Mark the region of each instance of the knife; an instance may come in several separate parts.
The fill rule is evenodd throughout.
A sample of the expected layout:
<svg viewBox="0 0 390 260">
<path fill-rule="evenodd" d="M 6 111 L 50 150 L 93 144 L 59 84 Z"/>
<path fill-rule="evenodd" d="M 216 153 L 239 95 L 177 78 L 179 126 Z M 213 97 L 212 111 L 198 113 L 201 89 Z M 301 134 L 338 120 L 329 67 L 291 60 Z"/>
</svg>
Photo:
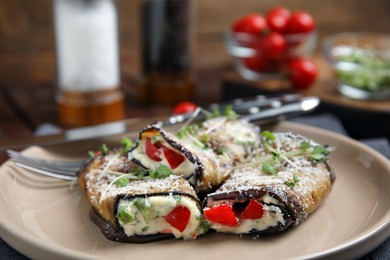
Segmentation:
<svg viewBox="0 0 390 260">
<path fill-rule="evenodd" d="M 202 117 L 205 113 L 200 113 L 195 116 L 193 112 L 180 115 L 172 115 L 168 117 L 159 117 L 149 118 L 150 122 L 145 122 L 145 118 L 137 118 L 91 126 L 71 129 L 63 131 L 59 134 L 44 136 L 38 136 L 33 138 L 13 140 L 0 143 L 0 150 L 13 147 L 26 147 L 30 145 L 39 145 L 92 139 L 95 138 L 130 133 L 136 131 L 138 132 L 148 124 L 156 123 L 163 127 L 171 126 L 185 121 L 195 117 Z M 279 120 L 283 117 L 289 116 L 310 111 L 316 108 L 320 102 L 320 98 L 313 96 L 305 97 L 298 94 L 287 94 L 275 97 L 268 97 L 260 95 L 250 99 L 236 99 L 229 102 L 211 104 L 206 110 L 213 113 L 215 111 L 222 113 L 228 107 L 230 107 L 245 120 L 261 124 L 261 122 Z"/>
</svg>

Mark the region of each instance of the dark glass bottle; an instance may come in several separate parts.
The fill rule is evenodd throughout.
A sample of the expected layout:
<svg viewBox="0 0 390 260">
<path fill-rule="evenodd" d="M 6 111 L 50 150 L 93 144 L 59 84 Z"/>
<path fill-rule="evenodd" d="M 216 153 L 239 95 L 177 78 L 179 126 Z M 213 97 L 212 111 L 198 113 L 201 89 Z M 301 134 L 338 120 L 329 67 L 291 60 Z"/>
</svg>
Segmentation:
<svg viewBox="0 0 390 260">
<path fill-rule="evenodd" d="M 174 104 L 183 100 L 192 100 L 194 92 L 194 79 L 192 55 L 192 31 L 193 5 L 192 0 L 145 0 L 142 4 L 142 70 L 144 78 L 141 87 L 141 98 L 144 102 L 154 104 Z"/>
</svg>

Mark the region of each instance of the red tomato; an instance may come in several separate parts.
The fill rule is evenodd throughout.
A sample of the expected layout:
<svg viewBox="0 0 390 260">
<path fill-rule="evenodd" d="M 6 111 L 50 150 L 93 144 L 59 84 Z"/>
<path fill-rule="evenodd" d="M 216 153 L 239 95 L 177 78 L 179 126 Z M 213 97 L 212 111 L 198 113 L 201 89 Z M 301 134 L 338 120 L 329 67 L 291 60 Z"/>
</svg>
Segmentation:
<svg viewBox="0 0 390 260">
<path fill-rule="evenodd" d="M 168 148 L 164 147 L 163 146 L 163 151 L 164 155 L 168 162 L 172 170 L 178 167 L 185 159 L 185 158 L 183 155 L 176 152 Z"/>
<path fill-rule="evenodd" d="M 195 111 L 197 107 L 198 106 L 194 103 L 189 101 L 183 101 L 174 106 L 174 107 L 172 111 L 173 114 L 183 114 Z"/>
<path fill-rule="evenodd" d="M 161 159 L 159 156 L 161 152 L 159 147 L 156 145 L 152 143 L 150 138 L 148 138 L 146 139 L 145 148 L 145 152 L 148 157 L 153 160 L 158 162 L 162 160 Z"/>
<path fill-rule="evenodd" d="M 267 24 L 265 18 L 259 14 L 252 13 L 244 16 L 235 21 L 232 26 L 232 31 L 235 32 L 239 32 L 253 34 L 258 35 L 265 31 L 267 28 Z"/>
<path fill-rule="evenodd" d="M 174 209 L 166 216 L 164 218 L 171 226 L 175 228 L 181 232 L 183 232 L 187 226 L 188 225 L 191 213 L 189 209 L 186 207 L 182 206 L 178 206 Z"/>
<path fill-rule="evenodd" d="M 243 59 L 243 63 L 245 66 L 247 68 L 254 71 L 260 72 L 264 72 L 268 70 L 267 64 L 267 60 L 261 55 L 257 54 L 256 55 L 246 58 Z"/>
<path fill-rule="evenodd" d="M 307 33 L 313 31 L 315 27 L 315 23 L 314 19 L 309 13 L 301 11 L 298 11 L 293 13 L 288 21 L 287 26 L 286 24 L 284 33 L 288 34 L 303 33 Z"/>
<path fill-rule="evenodd" d="M 268 59 L 273 60 L 277 60 L 281 59 L 284 55 L 286 50 L 286 42 L 284 37 L 280 34 L 276 32 L 271 32 L 271 33 L 265 36 L 261 39 L 259 49 L 260 47 L 259 52 L 262 51 L 264 56 Z"/>
<path fill-rule="evenodd" d="M 288 71 L 291 84 L 293 88 L 298 89 L 307 89 L 315 82 L 317 75 L 317 68 L 315 64 L 311 61 L 307 59 L 303 58 L 294 58 L 288 65 Z"/>
<path fill-rule="evenodd" d="M 226 226 L 232 226 L 230 227 L 238 226 L 239 224 L 238 220 L 233 211 L 232 205 L 226 203 L 224 204 L 216 205 L 211 208 L 207 208 L 204 210 L 204 214 L 207 219 L 212 222 L 215 223 Z"/>
<path fill-rule="evenodd" d="M 241 212 L 241 217 L 245 219 L 258 219 L 262 217 L 264 213 L 264 210 L 262 204 L 257 201 L 253 199 L 251 199 L 249 203 L 242 213 Z"/>
<path fill-rule="evenodd" d="M 269 27 L 272 31 L 276 32 L 283 33 L 287 24 L 288 21 L 291 16 L 291 12 L 286 8 L 278 6 L 271 9 L 267 12 L 266 16 L 266 20 Z"/>
</svg>

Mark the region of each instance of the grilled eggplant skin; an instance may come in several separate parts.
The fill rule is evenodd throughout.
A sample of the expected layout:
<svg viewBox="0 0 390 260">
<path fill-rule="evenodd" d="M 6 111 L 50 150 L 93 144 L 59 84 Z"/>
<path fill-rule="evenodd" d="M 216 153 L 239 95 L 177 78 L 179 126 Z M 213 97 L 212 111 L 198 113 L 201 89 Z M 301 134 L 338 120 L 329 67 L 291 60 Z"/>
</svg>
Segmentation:
<svg viewBox="0 0 390 260">
<path fill-rule="evenodd" d="M 195 186 L 202 181 L 203 175 L 203 171 L 204 167 L 202 162 L 192 153 L 185 147 L 179 144 L 179 142 L 170 134 L 157 125 L 150 125 L 142 130 L 139 134 L 139 138 L 137 140 L 136 144 L 128 151 L 127 156 L 130 160 L 144 168 L 147 169 L 148 167 L 144 165 L 141 161 L 133 156 L 137 149 L 142 149 L 141 142 L 146 138 L 152 138 L 160 134 L 162 137 L 170 146 L 181 154 L 184 155 L 187 160 L 196 166 L 193 172 L 189 174 L 186 178 L 191 179 L 191 183 Z"/>
<path fill-rule="evenodd" d="M 92 209 L 90 215 L 91 219 L 101 230 L 103 234 L 110 240 L 121 242 L 141 243 L 171 238 L 175 236 L 187 239 L 194 239 L 198 235 L 202 234 L 202 230 L 197 228 L 202 219 L 202 207 L 195 191 L 183 177 L 171 175 L 165 178 L 153 179 L 141 179 L 131 180 L 124 186 L 115 184 L 120 176 L 124 176 L 134 167 L 139 166 L 130 161 L 118 149 L 105 154 L 99 155 L 90 160 L 80 171 L 79 176 L 79 182 Z M 118 220 L 118 211 L 120 201 L 131 201 L 138 198 L 148 200 L 153 197 L 158 197 L 165 198 L 165 200 L 158 199 L 160 204 L 156 205 L 165 209 L 169 213 L 170 209 L 182 205 L 188 206 L 191 221 L 188 222 L 188 228 L 180 232 L 174 228 L 171 233 L 145 232 L 145 236 L 134 229 L 131 234 L 127 235 L 123 227 Z M 156 230 L 159 230 L 159 225 L 151 220 L 150 224 L 154 223 Z M 164 225 L 170 227 L 169 223 L 163 221 Z M 166 214 L 157 216 L 163 218 Z M 168 203 L 165 207 L 162 203 Z"/>
<path fill-rule="evenodd" d="M 170 239 L 174 238 L 174 234 L 164 234 L 158 233 L 160 234 L 146 235 L 141 235 L 127 236 L 123 231 L 119 230 L 103 219 L 95 209 L 91 208 L 89 215 L 92 222 L 100 229 L 102 233 L 107 239 L 115 242 L 130 243 L 135 243 L 139 244 L 144 243 L 154 242 L 162 240 Z"/>
<path fill-rule="evenodd" d="M 90 218 L 93 223 L 98 226 L 104 236 L 108 239 L 112 241 L 126 243 L 145 243 L 154 242 L 162 240 L 173 239 L 174 235 L 171 233 L 158 233 L 146 235 L 140 235 L 136 234 L 128 237 L 121 226 L 117 217 L 115 217 L 115 225 L 111 224 L 102 217 L 96 209 L 91 208 L 89 215 Z M 202 210 L 201 203 L 199 199 L 187 193 L 177 192 L 173 192 L 171 193 L 155 193 L 132 195 L 122 194 L 117 196 L 115 200 L 114 212 L 114 216 L 117 216 L 118 210 L 118 205 L 120 200 L 125 199 L 146 198 L 154 196 L 171 196 L 173 195 L 190 198 L 192 200 L 196 201 L 198 207 L 201 212 Z"/>
<path fill-rule="evenodd" d="M 308 142 L 312 148 L 318 145 L 306 137 L 291 133 L 275 133 L 277 147 L 261 152 L 261 157 L 254 157 L 258 160 L 270 161 L 276 151 L 281 154 L 285 154 L 280 163 L 275 167 L 281 167 L 273 174 L 262 172 L 262 163 L 256 164 L 256 162 L 249 163 L 250 166 L 237 169 L 231 173 L 230 177 L 219 189 L 212 193 L 208 194 L 204 202 L 204 208 L 210 208 L 221 203 L 229 203 L 233 205 L 236 203 L 242 203 L 249 200 L 254 199 L 259 201 L 265 205 L 273 205 L 261 200 L 266 196 L 273 199 L 266 199 L 274 202 L 274 206 L 278 206 L 282 209 L 284 221 L 283 225 L 279 225 L 276 229 L 271 226 L 264 230 L 258 230 L 254 229 L 246 233 L 257 235 L 265 233 L 279 232 L 291 226 L 295 226 L 301 223 L 324 202 L 331 190 L 336 178 L 335 173 L 328 158 L 321 161 L 315 161 L 299 150 L 302 142 Z M 234 228 L 231 233 L 235 233 Z M 290 158 L 286 158 L 288 154 Z"/>
<path fill-rule="evenodd" d="M 198 192 L 209 192 L 220 186 L 227 178 L 232 167 L 246 160 L 260 145 L 259 128 L 243 120 L 235 119 L 229 119 L 225 117 L 217 117 L 205 121 L 198 125 L 192 125 L 191 129 L 197 129 L 187 131 L 185 129 L 176 134 L 167 132 L 155 124 L 147 127 L 141 131 L 135 146 L 128 153 L 129 159 L 147 169 L 157 168 L 161 164 L 171 167 L 172 174 L 185 176 Z M 159 157 L 155 158 L 147 152 L 147 140 L 149 139 L 161 149 L 168 148 L 186 158 L 185 163 L 174 169 L 165 154 L 159 152 Z"/>
</svg>

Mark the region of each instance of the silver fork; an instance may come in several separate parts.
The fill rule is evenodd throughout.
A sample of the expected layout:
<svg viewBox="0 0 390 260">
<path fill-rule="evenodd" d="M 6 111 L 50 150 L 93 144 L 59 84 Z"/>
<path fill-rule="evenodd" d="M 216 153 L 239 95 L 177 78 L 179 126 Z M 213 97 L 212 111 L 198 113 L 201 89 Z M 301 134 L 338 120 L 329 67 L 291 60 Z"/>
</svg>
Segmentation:
<svg viewBox="0 0 390 260">
<path fill-rule="evenodd" d="M 319 99 L 316 97 L 301 97 L 300 95 L 292 94 L 287 94 L 274 98 L 266 98 L 263 96 L 259 96 L 252 100 L 243 100 L 239 99 L 235 100 L 231 103 L 220 104 L 215 104 L 211 105 L 210 110 L 215 109 L 222 110 L 230 104 L 232 104 L 233 110 L 243 116 L 242 118 L 252 122 L 259 122 L 265 119 L 275 118 L 292 113 L 309 111 L 316 107 L 319 103 Z M 77 180 L 76 173 L 85 162 L 86 161 L 72 162 L 47 160 L 34 158 L 20 154 L 21 153 L 11 150 L 7 150 L 8 155 L 14 162 L 18 166 L 40 174 L 65 180 Z M 181 116 L 171 116 L 167 121 L 161 122 L 165 125 L 173 125 L 181 122 L 192 115 Z"/>
<path fill-rule="evenodd" d="M 44 175 L 60 179 L 73 181 L 77 179 L 76 173 L 79 169 L 85 162 L 85 161 L 70 162 L 66 161 L 62 161 L 48 160 L 35 158 L 28 156 L 23 155 L 17 151 L 11 150 L 7 150 L 7 154 L 13 161 L 17 166 L 34 172 Z"/>
</svg>

